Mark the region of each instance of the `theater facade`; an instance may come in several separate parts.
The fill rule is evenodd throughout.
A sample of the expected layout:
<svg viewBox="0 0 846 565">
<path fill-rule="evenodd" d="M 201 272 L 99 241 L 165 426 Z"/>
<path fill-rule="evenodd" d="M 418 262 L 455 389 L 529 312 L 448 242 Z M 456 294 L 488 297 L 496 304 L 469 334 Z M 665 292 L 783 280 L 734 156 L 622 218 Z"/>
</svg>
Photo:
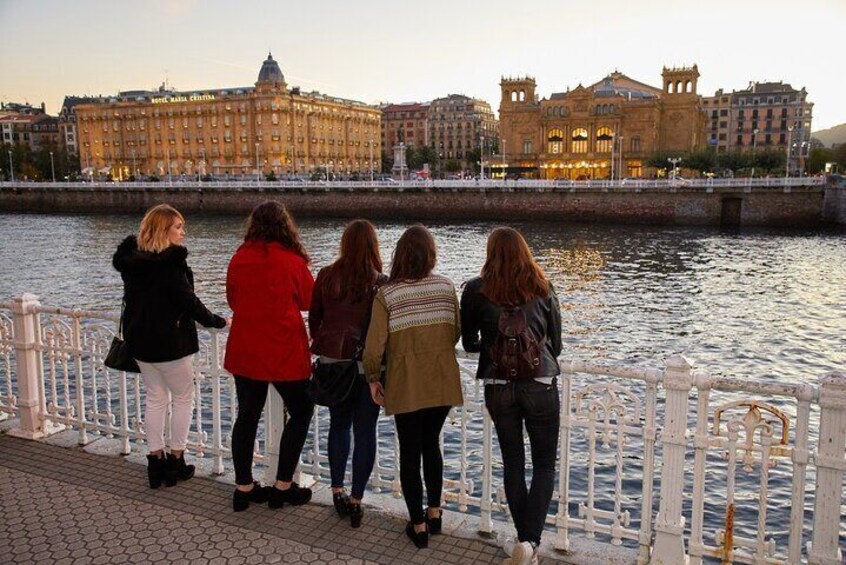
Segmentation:
<svg viewBox="0 0 846 565">
<path fill-rule="evenodd" d="M 500 126 L 502 138 L 500 164 L 494 164 L 494 172 L 500 176 L 505 172 L 510 178 L 569 179 L 573 180 L 650 177 L 656 172 L 644 164 L 653 153 L 674 152 L 682 153 L 704 148 L 706 141 L 706 123 L 697 89 L 698 67 L 663 68 L 663 86 L 659 88 L 636 81 L 616 71 L 594 84 L 554 94 L 540 100 L 536 94 L 536 81 L 533 77 L 503 78 L 501 82 Z"/>
<path fill-rule="evenodd" d="M 277 63 L 270 54 L 262 64 L 255 86 L 209 90 L 176 91 L 163 87 L 157 90 L 122 92 L 116 97 L 98 99 L 75 107 L 81 165 L 88 174 L 109 174 L 118 180 L 140 175 L 161 177 L 213 175 L 220 178 L 299 174 L 318 172 L 341 174 L 379 172 L 381 167 L 380 110 L 373 106 L 316 92 L 303 92 L 297 87 L 289 88 Z"/>
</svg>

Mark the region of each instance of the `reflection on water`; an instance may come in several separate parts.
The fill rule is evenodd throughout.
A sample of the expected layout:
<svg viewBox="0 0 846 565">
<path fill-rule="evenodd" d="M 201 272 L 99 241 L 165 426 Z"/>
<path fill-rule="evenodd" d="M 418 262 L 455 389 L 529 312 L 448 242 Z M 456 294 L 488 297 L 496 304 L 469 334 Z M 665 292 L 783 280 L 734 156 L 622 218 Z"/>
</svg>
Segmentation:
<svg viewBox="0 0 846 565">
<path fill-rule="evenodd" d="M 846 358 L 846 247 L 844 234 L 760 231 L 725 233 L 710 229 L 517 223 L 560 294 L 563 315 L 565 355 L 589 360 L 658 365 L 671 353 L 683 353 L 712 373 L 796 381 L 843 368 Z M 121 283 L 109 260 L 119 240 L 137 229 L 138 216 L 61 216 L 0 214 L 0 301 L 27 291 L 38 295 L 45 304 L 115 311 L 120 301 Z M 194 216 L 187 218 L 189 261 L 196 274 L 198 295 L 214 310 L 225 311 L 225 270 L 243 232 L 243 218 Z M 486 238 L 493 223 L 431 224 L 439 247 L 438 270 L 459 284 L 477 274 L 484 260 Z M 334 258 L 344 223 L 331 220 L 304 220 L 299 223 L 303 239 L 311 254 L 315 272 Z M 406 225 L 382 222 L 377 226 L 386 266 L 396 242 Z"/>
</svg>

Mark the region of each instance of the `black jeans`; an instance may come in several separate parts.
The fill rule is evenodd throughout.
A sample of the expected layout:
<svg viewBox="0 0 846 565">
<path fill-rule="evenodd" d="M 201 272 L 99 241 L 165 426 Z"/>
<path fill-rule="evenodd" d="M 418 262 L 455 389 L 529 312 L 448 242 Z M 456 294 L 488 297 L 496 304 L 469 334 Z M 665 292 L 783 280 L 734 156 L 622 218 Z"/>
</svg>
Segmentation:
<svg viewBox="0 0 846 565">
<path fill-rule="evenodd" d="M 395 420 L 400 452 L 400 478 L 401 488 L 408 510 L 411 521 L 415 524 L 421 524 L 426 520 L 422 505 L 423 499 L 423 486 L 420 472 L 421 456 L 423 464 L 423 475 L 425 479 L 428 507 L 440 507 L 443 482 L 443 462 L 440 443 L 440 433 L 450 409 L 448 405 L 395 415 Z"/>
<path fill-rule="evenodd" d="M 556 384 L 545 385 L 534 381 L 485 386 L 485 403 L 495 426 L 503 458 L 504 476 L 504 489 L 520 542 L 529 541 L 539 545 L 554 487 L 555 469 L 560 420 L 560 397 Z M 533 469 L 531 485 L 527 490 L 525 472 L 525 455 L 523 429 L 524 424 L 529 437 Z"/>
<path fill-rule="evenodd" d="M 352 462 L 352 485 L 351 494 L 353 498 L 361 499 L 373 468 L 376 454 L 376 428 L 380 407 L 372 401 L 369 385 L 361 379 L 357 379 L 348 397 L 340 404 L 330 408 L 330 428 L 328 436 L 328 453 L 332 487 L 343 487 L 347 462 L 350 450 L 350 428 L 354 430 L 354 446 Z"/>
<path fill-rule="evenodd" d="M 289 416 L 280 440 L 279 459 L 276 478 L 282 481 L 291 481 L 301 455 L 313 414 L 314 404 L 306 393 L 306 380 L 274 382 L 259 381 L 236 375 L 235 380 L 238 403 L 238 415 L 232 431 L 232 453 L 237 485 L 248 485 L 253 482 L 252 471 L 253 453 L 258 424 L 266 401 L 269 385 L 273 385 L 281 396 Z"/>
</svg>

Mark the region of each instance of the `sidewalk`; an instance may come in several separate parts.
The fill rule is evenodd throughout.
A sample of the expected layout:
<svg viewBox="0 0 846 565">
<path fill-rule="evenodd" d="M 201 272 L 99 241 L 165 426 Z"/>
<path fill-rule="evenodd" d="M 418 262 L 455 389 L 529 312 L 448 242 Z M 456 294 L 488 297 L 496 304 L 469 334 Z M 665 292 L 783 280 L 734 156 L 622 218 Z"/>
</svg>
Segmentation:
<svg viewBox="0 0 846 565">
<path fill-rule="evenodd" d="M 199 477 L 170 488 L 148 489 L 145 470 L 120 458 L 94 455 L 77 448 L 64 448 L 0 435 L 0 562 L 13 564 L 202 563 L 218 564 L 261 563 L 381 564 L 442 563 L 480 564 L 500 563 L 506 556 L 499 548 L 484 541 L 442 535 L 431 538 L 428 550 L 417 550 L 404 535 L 404 521 L 367 507 L 362 527 L 356 531 L 335 515 L 333 508 L 312 503 L 303 507 L 274 510 L 259 505 L 237 515 L 231 511 L 231 486 Z M 557 560 L 546 557 L 540 563 L 554 564 Z"/>
</svg>

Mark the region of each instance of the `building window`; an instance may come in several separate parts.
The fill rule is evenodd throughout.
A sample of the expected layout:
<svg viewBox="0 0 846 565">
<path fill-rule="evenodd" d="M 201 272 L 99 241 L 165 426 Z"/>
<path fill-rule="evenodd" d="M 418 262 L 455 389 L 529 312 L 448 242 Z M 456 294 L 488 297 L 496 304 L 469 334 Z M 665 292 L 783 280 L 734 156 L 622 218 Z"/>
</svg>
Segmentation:
<svg viewBox="0 0 846 565">
<path fill-rule="evenodd" d="M 611 129 L 607 127 L 601 127 L 596 134 L 596 152 L 603 153 L 610 153 L 612 149 L 613 133 Z"/>
<path fill-rule="evenodd" d="M 640 152 L 641 148 L 641 141 L 639 136 L 633 136 L 631 139 L 631 151 L 634 152 Z"/>
<path fill-rule="evenodd" d="M 547 136 L 548 144 L 547 152 L 551 154 L 559 154 L 563 152 L 563 143 L 564 139 L 562 130 L 557 128 L 549 131 Z"/>
<path fill-rule="evenodd" d="M 578 128 L 573 131 L 571 139 L 572 143 L 571 151 L 574 153 L 587 153 L 588 143 L 588 134 L 586 128 Z"/>
<path fill-rule="evenodd" d="M 523 154 L 527 155 L 532 153 L 532 141 L 529 139 L 524 139 L 523 144 Z"/>
</svg>

